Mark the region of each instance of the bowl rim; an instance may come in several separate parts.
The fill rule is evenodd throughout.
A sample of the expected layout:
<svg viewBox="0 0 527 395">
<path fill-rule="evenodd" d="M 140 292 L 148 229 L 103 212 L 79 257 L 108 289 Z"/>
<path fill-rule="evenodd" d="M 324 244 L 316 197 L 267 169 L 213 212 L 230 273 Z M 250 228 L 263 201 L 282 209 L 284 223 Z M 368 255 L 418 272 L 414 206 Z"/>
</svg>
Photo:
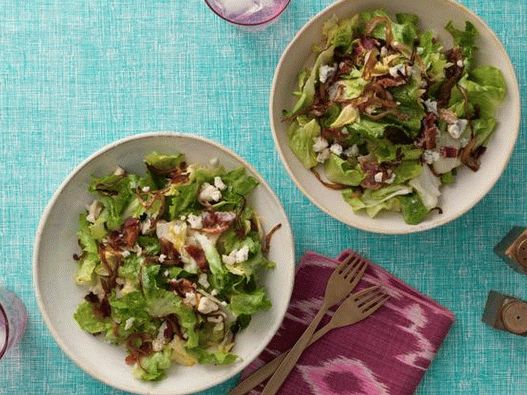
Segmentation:
<svg viewBox="0 0 527 395">
<path fill-rule="evenodd" d="M 290 51 L 300 37 L 307 30 L 321 18 L 331 11 L 350 0 L 337 0 L 310 18 L 294 36 L 283 51 L 274 72 L 270 93 L 269 104 L 269 119 L 274 142 L 282 163 L 290 177 L 303 194 L 317 207 L 325 213 L 343 223 L 351 227 L 373 233 L 390 235 L 418 233 L 444 225 L 457 219 L 465 214 L 473 208 L 491 191 L 507 167 L 515 147 L 520 130 L 521 116 L 521 109 L 520 93 L 515 69 L 505 48 L 496 34 L 481 17 L 463 5 L 453 0 L 438 0 L 467 14 L 482 24 L 487 30 L 492 41 L 504 57 L 508 71 L 513 79 L 513 86 L 507 87 L 515 102 L 520 104 L 515 110 L 514 130 L 512 138 L 514 142 L 505 154 L 506 158 L 499 170 L 491 177 L 482 193 L 469 205 L 451 217 L 444 216 L 404 229 L 392 229 L 378 225 L 358 224 L 348 220 L 339 212 L 332 212 L 327 209 L 308 192 L 297 178 L 286 158 L 278 139 L 278 134 L 275 125 L 273 108 L 277 91 L 277 81 L 284 62 Z"/>
<path fill-rule="evenodd" d="M 36 301 L 45 324 L 62 351 L 81 369 L 97 380 L 107 385 L 120 390 L 136 393 L 137 389 L 132 389 L 122 385 L 113 383 L 105 378 L 99 377 L 97 373 L 88 366 L 84 362 L 73 349 L 69 348 L 62 340 L 53 324 L 42 299 L 39 281 L 40 276 L 38 260 L 43 230 L 52 209 L 63 190 L 80 171 L 89 164 L 96 160 L 103 154 L 123 144 L 131 141 L 161 137 L 167 137 L 184 138 L 211 145 L 217 149 L 237 160 L 257 178 L 260 183 L 278 204 L 280 213 L 286 219 L 285 228 L 291 236 L 289 245 L 293 258 L 288 269 L 291 280 L 286 291 L 287 302 L 278 314 L 279 318 L 257 348 L 256 359 L 276 334 L 282 323 L 291 299 L 295 277 L 295 248 L 294 237 L 290 223 L 281 201 L 259 172 L 243 158 L 228 148 L 205 137 L 189 133 L 169 131 L 155 131 L 142 133 L 122 138 L 108 144 L 97 150 L 77 165 L 62 182 L 56 190 L 47 204 L 41 216 L 35 236 L 32 261 L 33 285 Z M 202 391 L 213 387 L 230 379 L 247 367 L 254 359 L 241 361 L 231 373 L 210 383 L 200 385 L 193 391 Z M 147 394 L 170 395 L 185 394 L 173 389 L 166 391 L 153 388 L 148 390 Z"/>
</svg>

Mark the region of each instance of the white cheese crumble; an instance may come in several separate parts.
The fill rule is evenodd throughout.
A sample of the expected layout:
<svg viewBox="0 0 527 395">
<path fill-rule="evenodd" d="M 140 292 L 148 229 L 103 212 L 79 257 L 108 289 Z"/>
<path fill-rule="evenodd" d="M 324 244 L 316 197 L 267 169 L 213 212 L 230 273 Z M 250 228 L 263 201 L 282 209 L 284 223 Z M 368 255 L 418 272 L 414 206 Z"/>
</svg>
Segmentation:
<svg viewBox="0 0 527 395">
<path fill-rule="evenodd" d="M 125 325 L 124 329 L 127 330 L 128 330 L 132 327 L 135 320 L 135 317 L 130 317 L 125 321 Z"/>
<path fill-rule="evenodd" d="M 375 182 L 380 183 L 382 182 L 383 178 L 383 172 L 379 172 L 375 174 L 374 177 Z"/>
<path fill-rule="evenodd" d="M 396 78 L 400 75 L 406 76 L 409 72 L 410 74 L 412 70 L 411 66 L 407 66 L 403 64 L 398 64 L 394 66 L 389 68 L 389 73 L 392 77 Z"/>
<path fill-rule="evenodd" d="M 328 141 L 322 137 L 318 136 L 319 137 L 314 138 L 313 151 L 317 153 L 322 151 L 328 147 Z"/>
<path fill-rule="evenodd" d="M 219 292 L 218 291 L 217 289 L 214 289 L 209 293 L 213 296 L 217 296 Z"/>
<path fill-rule="evenodd" d="M 359 155 L 359 149 L 357 145 L 355 144 L 345 150 L 344 153 L 347 157 L 354 157 Z"/>
<path fill-rule="evenodd" d="M 209 288 L 210 284 L 208 281 L 207 275 L 204 273 L 199 274 L 198 283 L 204 287 L 205 288 Z"/>
<path fill-rule="evenodd" d="M 343 152 L 343 148 L 340 144 L 336 144 L 331 145 L 330 150 L 332 153 L 338 156 L 340 156 Z"/>
<path fill-rule="evenodd" d="M 203 295 L 200 299 L 197 310 L 201 313 L 204 314 L 208 314 L 214 311 L 218 310 L 219 306 L 207 297 Z"/>
<path fill-rule="evenodd" d="M 124 250 L 121 252 L 121 256 L 125 258 L 129 256 L 130 256 L 130 251 L 126 250 Z"/>
<path fill-rule="evenodd" d="M 189 214 L 187 220 L 187 221 L 192 229 L 202 229 L 203 227 L 203 219 L 201 215 L 199 215 Z"/>
<path fill-rule="evenodd" d="M 464 66 L 464 63 L 462 59 L 461 59 L 457 61 L 456 64 L 457 66 L 461 68 L 462 67 Z"/>
<path fill-rule="evenodd" d="M 248 246 L 244 246 L 239 249 L 234 249 L 236 250 L 231 251 L 229 255 L 222 255 L 222 261 L 227 265 L 232 265 L 236 263 L 241 263 L 247 260 L 249 254 L 249 250 Z"/>
<path fill-rule="evenodd" d="M 122 167 L 118 166 L 115 170 L 113 174 L 117 176 L 123 176 L 125 174 L 125 170 Z"/>
<path fill-rule="evenodd" d="M 422 54 L 424 53 L 424 48 L 422 47 L 417 47 L 416 50 L 417 54 L 421 55 Z"/>
<path fill-rule="evenodd" d="M 327 149 L 325 149 L 318 153 L 316 160 L 320 163 L 323 163 L 329 158 L 330 154 L 330 150 L 326 148 Z"/>
<path fill-rule="evenodd" d="M 427 99 L 423 102 L 424 104 L 426 109 L 428 113 L 433 113 L 436 115 L 438 114 L 437 105 L 438 105 L 437 101 Z"/>
<path fill-rule="evenodd" d="M 336 66 L 334 65 L 335 66 L 322 65 L 319 69 L 319 82 L 324 83 L 333 76 L 336 70 Z"/>
<path fill-rule="evenodd" d="M 165 343 L 165 338 L 164 333 L 168 326 L 167 325 L 165 320 L 161 325 L 158 332 L 157 337 L 152 342 L 152 347 L 153 351 L 157 352 L 162 350 Z"/>
<path fill-rule="evenodd" d="M 221 191 L 216 187 L 208 183 L 203 183 L 199 194 L 199 200 L 208 202 L 212 201 L 214 202 L 218 202 L 222 197 Z"/>
<path fill-rule="evenodd" d="M 146 193 L 150 192 L 150 187 L 148 186 L 146 186 L 142 188 L 142 192 Z"/>
<path fill-rule="evenodd" d="M 186 294 L 185 292 L 185 297 L 183 300 L 184 303 L 188 305 L 195 306 L 198 304 L 196 292 L 187 292 Z"/>
<path fill-rule="evenodd" d="M 96 220 L 99 216 L 102 210 L 102 205 L 96 200 L 95 200 L 87 207 L 88 213 L 87 217 L 86 215 L 86 220 L 91 223 L 95 223 Z"/>
<path fill-rule="evenodd" d="M 341 134 L 346 135 L 350 134 L 349 133 L 349 132 L 346 127 L 343 127 L 341 130 Z"/>
<path fill-rule="evenodd" d="M 440 157 L 440 156 L 439 152 L 431 150 L 425 150 L 423 154 L 423 159 L 427 164 L 431 164 L 438 160 Z"/>
<path fill-rule="evenodd" d="M 160 254 L 159 257 L 159 259 L 158 259 L 160 263 L 163 263 L 167 257 L 165 254 Z"/>
<path fill-rule="evenodd" d="M 448 132 L 454 139 L 458 139 L 464 131 L 468 123 L 469 122 L 465 119 L 459 119 L 454 123 L 448 125 Z"/>
<path fill-rule="evenodd" d="M 151 230 L 151 227 L 152 223 L 150 218 L 147 218 L 147 219 L 141 222 L 141 234 L 146 235 L 144 234 L 148 234 Z"/>
<path fill-rule="evenodd" d="M 222 177 L 216 176 L 214 179 L 214 186 L 221 191 L 223 191 L 226 187 L 226 186 L 221 178 Z"/>
</svg>

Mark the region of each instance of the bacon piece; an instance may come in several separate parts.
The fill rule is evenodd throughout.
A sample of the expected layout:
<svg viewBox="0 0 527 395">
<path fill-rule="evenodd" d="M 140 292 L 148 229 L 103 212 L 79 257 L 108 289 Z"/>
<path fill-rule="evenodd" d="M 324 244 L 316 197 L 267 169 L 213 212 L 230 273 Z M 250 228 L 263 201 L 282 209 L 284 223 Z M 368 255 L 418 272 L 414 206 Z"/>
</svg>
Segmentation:
<svg viewBox="0 0 527 395">
<path fill-rule="evenodd" d="M 449 158 L 453 158 L 457 157 L 458 153 L 458 149 L 454 147 L 444 146 L 446 147 L 441 147 L 440 152 L 440 154 L 444 157 Z"/>
<path fill-rule="evenodd" d="M 173 279 L 168 282 L 169 288 L 177 293 L 179 296 L 184 297 L 186 293 L 194 292 L 196 288 L 196 285 L 191 282 L 190 280 L 183 278 L 181 279 L 173 280 Z"/>
<path fill-rule="evenodd" d="M 181 257 L 179 253 L 174 246 L 170 241 L 163 238 L 159 239 L 161 249 L 161 253 L 165 255 L 166 257 L 162 264 L 165 265 L 176 265 L 181 264 Z"/>
<path fill-rule="evenodd" d="M 236 218 L 236 214 L 229 212 L 218 212 L 208 211 L 203 214 L 203 227 L 201 231 L 206 233 L 217 234 L 221 233 L 227 230 Z"/>
<path fill-rule="evenodd" d="M 365 175 L 365 177 L 361 183 L 361 185 L 363 188 L 375 190 L 381 188 L 382 183 L 375 181 L 375 175 L 380 172 L 383 172 L 383 179 L 385 179 L 386 175 L 384 170 L 378 162 L 370 155 L 366 156 L 362 156 L 358 158 L 359 163 Z"/>
<path fill-rule="evenodd" d="M 349 136 L 349 134 L 346 134 L 342 132 L 342 128 L 323 128 L 321 132 L 321 136 L 329 142 L 331 143 L 336 142 L 342 145 L 343 144 L 345 143 Z"/>
<path fill-rule="evenodd" d="M 203 249 L 198 246 L 194 245 L 189 245 L 185 248 L 187 252 L 195 261 L 202 272 L 208 272 L 209 269 L 207 261 Z"/>
<path fill-rule="evenodd" d="M 123 226 L 123 230 L 122 232 L 123 236 L 122 238 L 125 246 L 130 248 L 134 246 L 137 240 L 139 234 L 140 228 L 140 223 L 138 219 L 134 218 L 129 218 L 125 220 Z"/>
<path fill-rule="evenodd" d="M 436 142 L 438 131 L 436 124 L 437 118 L 435 114 L 431 113 L 427 113 L 423 120 L 423 122 L 421 134 L 416 144 L 418 146 L 427 149 L 434 149 L 436 146 Z"/>
<path fill-rule="evenodd" d="M 438 106 L 443 107 L 447 106 L 451 96 L 451 92 L 453 88 L 457 83 L 463 74 L 463 70 L 464 66 L 458 66 L 458 61 L 463 60 L 461 49 L 456 47 L 447 51 L 445 55 L 449 63 L 452 63 L 452 65 L 445 69 L 445 80 L 442 84 L 439 90 L 438 99 Z"/>
<path fill-rule="evenodd" d="M 403 85 L 407 82 L 404 78 L 400 77 L 395 78 L 383 77 L 385 78 L 378 79 L 375 83 L 383 88 L 385 88 L 394 87 Z"/>
</svg>

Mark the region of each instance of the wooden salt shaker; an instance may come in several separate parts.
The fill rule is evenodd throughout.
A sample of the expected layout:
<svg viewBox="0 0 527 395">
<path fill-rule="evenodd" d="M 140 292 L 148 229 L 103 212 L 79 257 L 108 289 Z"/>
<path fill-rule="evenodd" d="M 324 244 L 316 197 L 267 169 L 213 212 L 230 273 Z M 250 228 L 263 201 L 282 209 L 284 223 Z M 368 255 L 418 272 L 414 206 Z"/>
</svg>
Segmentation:
<svg viewBox="0 0 527 395">
<path fill-rule="evenodd" d="M 527 229 L 517 226 L 512 229 L 494 248 L 495 253 L 499 256 L 515 270 L 523 274 L 527 274 Z"/>
<path fill-rule="evenodd" d="M 501 294 L 495 291 L 490 291 L 488 297 L 483 316 L 482 321 L 494 328 L 522 336 L 527 336 L 527 302 L 508 295 Z"/>
</svg>

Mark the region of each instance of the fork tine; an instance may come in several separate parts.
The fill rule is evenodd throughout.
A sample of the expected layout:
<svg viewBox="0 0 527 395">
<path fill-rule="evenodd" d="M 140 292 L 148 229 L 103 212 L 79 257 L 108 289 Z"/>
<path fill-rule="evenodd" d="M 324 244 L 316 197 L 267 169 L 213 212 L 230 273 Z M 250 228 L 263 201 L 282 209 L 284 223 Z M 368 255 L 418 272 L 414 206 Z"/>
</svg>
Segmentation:
<svg viewBox="0 0 527 395">
<path fill-rule="evenodd" d="M 385 303 L 390 297 L 391 296 L 387 295 L 385 297 L 381 299 L 378 303 L 363 313 L 370 315 L 371 314 L 372 314 L 381 307 L 385 304 Z"/>
<path fill-rule="evenodd" d="M 360 261 L 358 258 L 356 258 L 345 267 L 342 271 L 341 276 L 345 278 L 354 270 L 359 266 L 361 262 Z"/>
<path fill-rule="evenodd" d="M 358 303 L 372 293 L 376 291 L 381 287 L 380 285 L 376 285 L 362 290 L 353 295 L 354 301 Z"/>
<path fill-rule="evenodd" d="M 338 273 L 342 275 L 346 273 L 352 268 L 355 266 L 357 261 L 358 261 L 358 257 L 351 255 L 349 255 L 340 265 Z"/>
<path fill-rule="evenodd" d="M 350 273 L 348 277 L 346 277 L 350 282 L 351 287 L 355 287 L 358 283 L 362 277 L 368 266 L 368 263 L 365 261 L 361 261 L 361 263 L 357 270 L 351 273 Z"/>
<path fill-rule="evenodd" d="M 377 298 L 380 296 L 384 295 L 385 293 L 383 290 L 379 289 L 364 297 L 360 299 L 362 300 L 358 301 L 358 306 L 362 306 L 371 301 L 372 299 Z"/>
<path fill-rule="evenodd" d="M 361 306 L 361 310 L 362 312 L 366 312 L 370 309 L 374 307 L 379 303 L 384 303 L 389 297 L 390 296 L 384 293 L 371 300 L 367 303 L 365 305 Z"/>
</svg>

